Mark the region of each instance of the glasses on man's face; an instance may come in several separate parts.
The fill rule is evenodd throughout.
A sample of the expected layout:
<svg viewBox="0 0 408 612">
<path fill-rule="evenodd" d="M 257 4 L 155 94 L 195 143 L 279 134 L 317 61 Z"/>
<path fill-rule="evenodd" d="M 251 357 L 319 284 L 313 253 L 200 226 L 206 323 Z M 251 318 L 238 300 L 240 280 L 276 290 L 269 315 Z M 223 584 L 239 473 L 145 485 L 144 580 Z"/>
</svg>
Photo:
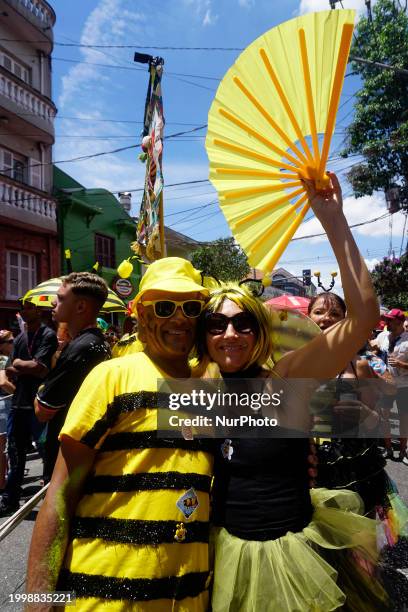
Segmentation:
<svg viewBox="0 0 408 612">
<path fill-rule="evenodd" d="M 140 303 L 145 306 L 153 306 L 155 316 L 159 318 L 169 318 L 173 316 L 176 311 L 177 307 L 181 307 L 184 316 L 188 318 L 197 318 L 200 314 L 205 304 L 204 300 L 186 300 L 182 301 L 164 300 L 155 300 L 153 301 L 145 301 Z"/>
<path fill-rule="evenodd" d="M 233 326 L 234 330 L 239 333 L 244 334 L 257 333 L 258 329 L 258 324 L 255 318 L 249 312 L 242 312 L 230 317 L 228 317 L 221 313 L 209 313 L 205 319 L 205 328 L 208 333 L 212 335 L 219 335 L 225 333 L 230 322 Z"/>
<path fill-rule="evenodd" d="M 13 344 L 13 340 L 11 339 L 12 340 L 8 340 L 0 341 L 0 345 L 7 344 Z"/>
</svg>

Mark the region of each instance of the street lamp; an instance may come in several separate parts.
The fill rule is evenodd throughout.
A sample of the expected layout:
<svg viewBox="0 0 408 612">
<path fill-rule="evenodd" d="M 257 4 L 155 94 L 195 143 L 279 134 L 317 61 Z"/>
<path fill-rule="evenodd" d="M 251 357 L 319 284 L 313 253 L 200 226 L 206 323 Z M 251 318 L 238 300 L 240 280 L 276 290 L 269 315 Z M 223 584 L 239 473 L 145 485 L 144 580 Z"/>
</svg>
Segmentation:
<svg viewBox="0 0 408 612">
<path fill-rule="evenodd" d="M 335 282 L 335 277 L 337 276 L 337 272 L 333 271 L 331 274 L 332 279 L 329 287 L 327 288 L 324 287 L 320 279 L 321 275 L 320 271 L 316 271 L 312 274 L 316 277 L 318 287 L 323 289 L 323 291 L 327 292 L 331 291 L 334 286 Z"/>
</svg>

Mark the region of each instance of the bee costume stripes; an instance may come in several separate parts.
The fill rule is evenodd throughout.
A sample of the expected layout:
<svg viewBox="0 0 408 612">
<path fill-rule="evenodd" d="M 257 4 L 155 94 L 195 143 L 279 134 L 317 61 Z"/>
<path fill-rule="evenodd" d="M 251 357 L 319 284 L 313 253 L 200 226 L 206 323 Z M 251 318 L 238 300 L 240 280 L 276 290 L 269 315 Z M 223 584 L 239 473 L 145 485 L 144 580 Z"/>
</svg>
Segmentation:
<svg viewBox="0 0 408 612">
<path fill-rule="evenodd" d="M 76 611 L 107 609 L 115 611 L 126 610 L 149 612 L 177 611 L 184 612 L 204 612 L 208 605 L 209 564 L 208 557 L 210 479 L 213 467 L 212 455 L 206 450 L 202 441 L 162 440 L 156 436 L 157 407 L 162 398 L 157 394 L 157 379 L 166 377 L 143 352 L 100 364 L 86 378 L 71 407 L 60 437 L 68 436 L 98 450 L 93 470 L 88 479 L 71 525 L 71 536 L 58 584 L 58 590 L 75 591 L 77 598 Z"/>
</svg>

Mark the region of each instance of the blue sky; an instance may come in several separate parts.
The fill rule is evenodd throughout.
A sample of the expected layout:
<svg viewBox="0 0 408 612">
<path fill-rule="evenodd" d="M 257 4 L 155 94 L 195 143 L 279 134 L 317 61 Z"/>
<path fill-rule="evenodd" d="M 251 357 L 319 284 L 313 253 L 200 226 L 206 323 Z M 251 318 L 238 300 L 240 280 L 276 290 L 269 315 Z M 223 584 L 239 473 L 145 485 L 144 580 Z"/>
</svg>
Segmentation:
<svg viewBox="0 0 408 612">
<path fill-rule="evenodd" d="M 58 109 L 54 155 L 56 161 L 125 147 L 139 142 L 148 77 L 145 67 L 133 63 L 133 53 L 137 50 L 164 57 L 163 96 L 167 135 L 204 125 L 219 81 L 238 56 L 240 51 L 185 51 L 152 49 L 147 47 L 226 47 L 243 48 L 267 30 L 301 13 L 329 8 L 329 0 L 289 0 L 272 2 L 268 0 L 123 0 L 84 0 L 70 4 L 64 0 L 50 0 L 58 18 L 54 32 L 56 44 L 53 53 L 53 96 Z M 215 191 L 208 182 L 190 186 L 165 188 L 165 221 L 167 225 L 198 240 L 207 241 L 231 234 L 217 203 Z M 145 166 L 137 159 L 140 149 L 131 150 L 78 162 L 59 164 L 61 168 L 87 187 L 105 187 L 115 192 L 142 188 Z M 184 181 L 202 180 L 208 178 L 208 162 L 204 146 L 205 130 L 164 142 L 164 175 L 167 185 Z M 324 280 L 337 265 L 325 237 L 292 241 L 279 262 L 297 276 L 303 268 L 320 269 Z M 354 235 L 364 256 L 370 265 L 388 253 L 390 242 L 390 226 L 387 218 L 354 230 Z M 343 181 L 346 214 L 350 224 L 365 221 L 387 213 L 383 194 L 354 200 L 350 187 Z M 346 77 L 331 153 L 334 158 L 341 145 L 342 133 L 352 117 L 353 97 L 359 86 L 358 78 Z M 399 214 L 393 216 L 392 244 L 397 256 L 401 248 L 404 218 Z M 296 237 L 319 233 L 321 227 L 315 218 L 311 218 L 301 226 Z M 106 48 L 101 50 L 66 46 L 78 43 L 92 45 L 129 45 L 131 48 Z M 365 11 L 364 0 L 343 0 L 343 7 Z M 341 173 L 352 161 L 334 161 L 328 168 Z M 133 214 L 137 215 L 140 203 L 140 192 L 133 193 Z"/>
</svg>

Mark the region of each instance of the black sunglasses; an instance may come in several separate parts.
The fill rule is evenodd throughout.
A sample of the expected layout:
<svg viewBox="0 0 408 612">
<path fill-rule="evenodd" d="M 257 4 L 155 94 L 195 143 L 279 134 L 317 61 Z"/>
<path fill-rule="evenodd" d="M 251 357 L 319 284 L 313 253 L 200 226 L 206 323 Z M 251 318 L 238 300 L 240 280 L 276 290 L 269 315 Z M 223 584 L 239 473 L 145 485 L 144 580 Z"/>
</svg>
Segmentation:
<svg viewBox="0 0 408 612">
<path fill-rule="evenodd" d="M 233 326 L 234 330 L 239 333 L 243 334 L 258 333 L 258 324 L 254 316 L 247 312 L 242 312 L 230 317 L 228 317 L 221 313 L 210 313 L 205 316 L 205 328 L 208 333 L 212 335 L 217 335 L 225 333 L 230 322 Z"/>
</svg>

